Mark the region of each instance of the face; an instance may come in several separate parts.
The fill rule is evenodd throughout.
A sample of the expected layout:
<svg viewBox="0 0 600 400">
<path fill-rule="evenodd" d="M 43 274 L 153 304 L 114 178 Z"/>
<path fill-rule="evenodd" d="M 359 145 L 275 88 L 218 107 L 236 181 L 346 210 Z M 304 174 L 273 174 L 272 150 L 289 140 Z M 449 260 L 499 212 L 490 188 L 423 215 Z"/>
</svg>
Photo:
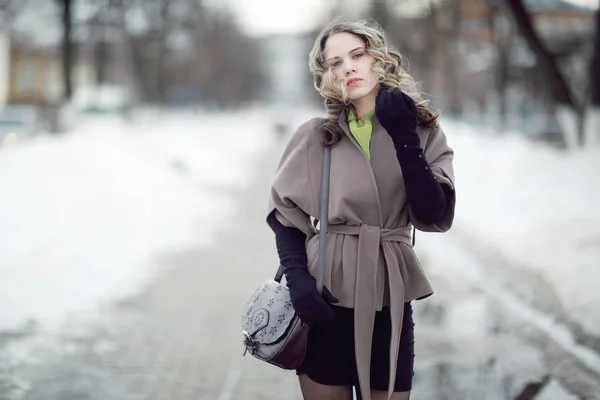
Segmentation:
<svg viewBox="0 0 600 400">
<path fill-rule="evenodd" d="M 378 85 L 378 79 L 372 68 L 375 60 L 373 56 L 367 53 L 365 49 L 365 44 L 362 38 L 351 33 L 343 32 L 333 34 L 327 39 L 324 50 L 325 60 L 325 66 L 331 67 L 334 77 L 336 88 L 340 89 L 344 85 L 346 86 L 347 96 L 351 102 L 355 102 L 367 96 L 375 96 Z"/>
</svg>

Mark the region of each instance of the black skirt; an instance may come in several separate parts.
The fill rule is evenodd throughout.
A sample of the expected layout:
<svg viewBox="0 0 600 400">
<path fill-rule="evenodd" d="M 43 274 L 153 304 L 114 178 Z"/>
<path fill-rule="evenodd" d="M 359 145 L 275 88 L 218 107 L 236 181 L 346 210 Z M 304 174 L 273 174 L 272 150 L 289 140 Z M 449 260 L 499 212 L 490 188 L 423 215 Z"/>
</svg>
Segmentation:
<svg viewBox="0 0 600 400">
<path fill-rule="evenodd" d="M 326 385 L 339 386 L 359 386 L 356 364 L 354 342 L 354 309 L 333 306 L 336 318 L 334 326 L 329 328 L 314 326 L 310 328 L 306 355 L 303 362 L 296 372 L 300 375 L 305 374 L 315 382 Z M 391 336 L 391 322 L 390 309 L 386 307 L 376 313 L 374 325 L 371 358 L 370 375 L 371 389 L 384 391 L 388 391 L 389 369 L 389 356 Z M 406 392 L 412 390 L 412 380 L 414 373 L 414 327 L 411 302 L 405 304 L 403 323 L 402 327 L 394 388 L 394 392 Z"/>
</svg>

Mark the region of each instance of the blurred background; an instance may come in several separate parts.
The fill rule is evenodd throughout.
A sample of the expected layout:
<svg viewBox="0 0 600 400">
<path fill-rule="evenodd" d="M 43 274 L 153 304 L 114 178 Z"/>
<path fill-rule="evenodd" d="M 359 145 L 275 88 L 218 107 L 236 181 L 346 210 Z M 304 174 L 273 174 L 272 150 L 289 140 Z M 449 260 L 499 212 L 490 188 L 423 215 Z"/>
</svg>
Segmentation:
<svg viewBox="0 0 600 400">
<path fill-rule="evenodd" d="M 432 96 L 434 106 L 450 115 L 503 128 L 517 129 L 537 140 L 559 142 L 566 146 L 580 146 L 593 139 L 593 127 L 586 127 L 586 111 L 598 102 L 596 17 L 593 10 L 599 6 L 595 0 L 552 1 L 546 0 L 520 2 L 460 0 L 409 1 L 343 0 L 292 2 L 288 6 L 274 5 L 267 1 L 248 2 L 241 0 L 165 0 L 159 1 L 89 0 L 67 1 L 3 0 L 0 5 L 2 54 L 0 100 L 6 120 L 23 119 L 22 135 L 42 130 L 58 132 L 68 129 L 68 113 L 128 112 L 139 106 L 224 108 L 231 109 L 258 103 L 272 105 L 320 104 L 321 100 L 312 88 L 311 77 L 306 67 L 307 53 L 318 30 L 332 17 L 375 18 L 386 29 L 391 40 L 410 60 L 412 74 L 423 83 L 423 90 Z"/>
<path fill-rule="evenodd" d="M 414 397 L 419 399 L 562 400 L 600 399 L 600 167 L 600 6 L 599 0 L 151 0 L 0 0 L 0 399 L 301 399 L 294 375 L 272 369 L 247 356 L 240 359 L 239 317 L 245 302 L 257 286 L 274 273 L 277 260 L 273 237 L 264 221 L 269 184 L 289 135 L 305 120 L 325 113 L 308 68 L 308 53 L 320 29 L 332 18 L 376 19 L 410 63 L 409 70 L 442 115 L 442 125 L 454 150 L 458 201 L 454 228 L 445 235 L 417 233 L 415 248 L 436 290 L 436 296 L 415 305 L 417 349 Z"/>
</svg>

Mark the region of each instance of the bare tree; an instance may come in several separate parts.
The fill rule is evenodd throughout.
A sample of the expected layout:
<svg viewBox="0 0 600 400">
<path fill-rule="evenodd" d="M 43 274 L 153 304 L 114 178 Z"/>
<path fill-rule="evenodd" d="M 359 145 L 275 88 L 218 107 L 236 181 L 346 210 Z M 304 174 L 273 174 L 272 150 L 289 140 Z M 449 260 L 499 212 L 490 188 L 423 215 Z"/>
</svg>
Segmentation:
<svg viewBox="0 0 600 400">
<path fill-rule="evenodd" d="M 596 25 L 594 47 L 592 62 L 590 64 L 591 68 L 590 73 L 591 102 L 593 107 L 600 108 L 600 3 L 599 8 L 596 12 L 595 17 L 596 21 Z"/>
<path fill-rule="evenodd" d="M 490 2 L 489 9 L 489 23 L 491 39 L 496 51 L 497 61 L 495 67 L 495 85 L 498 96 L 498 101 L 500 121 L 501 125 L 507 126 L 508 101 L 507 94 L 510 78 L 509 73 L 510 69 L 509 56 L 510 46 L 509 39 L 500 25 L 500 21 L 504 15 L 503 10 L 493 2 Z"/>
<path fill-rule="evenodd" d="M 118 0 L 112 0 L 120 4 L 127 4 L 127 9 L 133 10 L 144 18 L 147 30 L 128 33 L 131 43 L 132 63 L 140 100 L 153 103 L 165 104 L 172 101 L 183 102 L 203 102 L 218 106 L 233 106 L 256 97 L 265 84 L 259 40 L 244 36 L 228 12 L 204 6 L 201 0 L 146 0 L 135 3 Z"/>
<path fill-rule="evenodd" d="M 444 66 L 447 72 L 447 77 L 445 91 L 449 98 L 451 112 L 455 115 L 460 116 L 463 112 L 463 97 L 461 94 L 461 81 L 459 51 L 457 44 L 459 40 L 459 31 L 462 21 L 462 13 L 459 7 L 455 6 L 452 2 L 444 2 L 439 8 L 437 15 L 437 19 L 438 31 L 444 44 L 443 49 Z M 432 4 L 432 10 L 436 6 Z"/>
<path fill-rule="evenodd" d="M 149 28 L 147 33 L 138 36 L 137 41 L 142 47 L 136 50 L 138 58 L 138 63 L 137 68 L 144 71 L 147 78 L 152 83 L 149 85 L 145 85 L 146 95 L 154 101 L 161 103 L 165 103 L 167 99 L 167 92 L 169 84 L 169 77 L 167 71 L 167 65 L 169 61 L 169 53 L 168 38 L 171 33 L 174 22 L 170 11 L 174 1 L 172 0 L 147 0 L 136 4 L 144 13 L 146 22 Z"/>
<path fill-rule="evenodd" d="M 567 83 L 560 70 L 556 61 L 556 57 L 548 51 L 535 30 L 530 16 L 522 0 L 506 0 L 516 23 L 518 29 L 528 45 L 537 57 L 544 72 L 550 79 L 550 83 L 553 87 L 556 99 L 561 103 L 570 106 L 575 109 L 579 107 Z"/>
<path fill-rule="evenodd" d="M 102 0 L 98 1 L 92 0 L 97 4 L 97 8 L 93 13 L 88 23 L 92 47 L 93 59 L 95 70 L 96 84 L 101 85 L 108 81 L 110 52 L 111 48 L 110 43 L 107 37 L 109 31 L 114 29 L 118 26 L 112 19 L 112 15 L 111 11 L 114 6 L 115 0 Z"/>
<path fill-rule="evenodd" d="M 73 90 L 72 83 L 72 74 L 74 50 L 72 35 L 73 18 L 72 13 L 72 7 L 74 2 L 71 0 L 56 0 L 61 8 L 61 18 L 63 30 L 62 49 L 62 63 L 63 85 L 63 98 L 67 101 L 71 98 Z"/>
<path fill-rule="evenodd" d="M 370 9 L 370 13 L 372 18 L 376 20 L 384 29 L 388 29 L 390 21 L 389 20 L 389 14 L 388 5 L 386 0 L 371 0 Z"/>
<path fill-rule="evenodd" d="M 550 53 L 535 30 L 530 16 L 522 0 L 505 0 L 516 23 L 517 28 L 529 47 L 536 56 L 542 71 L 548 79 L 554 97 L 557 102 L 574 110 L 578 117 L 578 136 L 580 144 L 582 144 L 583 138 L 583 121 L 584 109 L 583 105 L 572 92 L 564 76 L 559 67 L 556 56 Z"/>
</svg>

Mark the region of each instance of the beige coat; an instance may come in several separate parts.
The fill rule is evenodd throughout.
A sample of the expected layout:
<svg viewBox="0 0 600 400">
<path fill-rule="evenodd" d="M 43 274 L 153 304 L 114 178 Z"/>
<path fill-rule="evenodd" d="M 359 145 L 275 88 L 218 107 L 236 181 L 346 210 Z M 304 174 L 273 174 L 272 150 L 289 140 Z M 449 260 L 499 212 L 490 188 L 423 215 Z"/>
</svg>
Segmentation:
<svg viewBox="0 0 600 400">
<path fill-rule="evenodd" d="M 433 290 L 411 246 L 411 226 L 426 232 L 444 232 L 451 228 L 454 216 L 455 198 L 450 199 L 441 222 L 434 225 L 424 224 L 415 218 L 408 204 L 401 170 L 391 138 L 374 116 L 371 144 L 371 160 L 369 161 L 349 130 L 345 115 L 341 115 L 340 124 L 345 134 L 332 149 L 329 225 L 327 240 L 327 258 L 323 282 L 340 301 L 338 305 L 355 309 L 356 358 L 360 384 L 363 389 L 363 399 L 370 399 L 370 386 L 369 373 L 372 333 L 375 311 L 389 304 L 392 318 L 392 337 L 390 353 L 390 395 L 393 388 L 403 316 L 403 303 L 431 295 Z M 324 122 L 324 118 L 315 118 L 305 123 L 295 132 L 285 150 L 272 183 L 269 201 L 269 215 L 273 212 L 283 225 L 296 227 L 308 235 L 306 246 L 310 271 L 314 274 L 316 270 L 320 234 L 312 228 L 311 217 L 316 218 L 320 215 L 320 195 L 323 147 L 321 134 L 318 127 Z M 454 188 L 453 151 L 447 144 L 442 128 L 417 128 L 425 155 L 438 181 Z"/>
</svg>

